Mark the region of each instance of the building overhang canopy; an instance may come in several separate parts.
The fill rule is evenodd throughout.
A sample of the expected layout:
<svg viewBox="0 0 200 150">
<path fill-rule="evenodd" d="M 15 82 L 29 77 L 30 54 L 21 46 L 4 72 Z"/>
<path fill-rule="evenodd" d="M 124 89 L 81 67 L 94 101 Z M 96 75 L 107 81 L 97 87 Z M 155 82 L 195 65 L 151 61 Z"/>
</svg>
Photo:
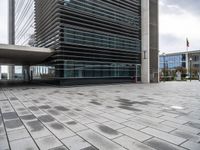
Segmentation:
<svg viewBox="0 0 200 150">
<path fill-rule="evenodd" d="M 49 57 L 53 54 L 54 50 L 47 48 L 40 48 L 24 46 L 12 45 L 4 44 L 0 44 L 0 64 L 4 64 L 25 65 L 36 65 L 42 63 Z"/>
</svg>

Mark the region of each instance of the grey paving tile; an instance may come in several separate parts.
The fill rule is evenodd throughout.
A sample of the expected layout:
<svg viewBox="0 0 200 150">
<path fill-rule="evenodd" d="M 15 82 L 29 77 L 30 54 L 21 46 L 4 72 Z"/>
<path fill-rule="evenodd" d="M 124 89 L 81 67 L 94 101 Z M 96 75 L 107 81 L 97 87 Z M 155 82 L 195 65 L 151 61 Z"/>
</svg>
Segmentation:
<svg viewBox="0 0 200 150">
<path fill-rule="evenodd" d="M 47 115 L 40 115 L 42 116 L 38 116 L 38 118 L 41 122 L 46 123 L 52 122 L 55 121 L 55 118 L 51 117 L 53 116 Z"/>
<path fill-rule="evenodd" d="M 46 124 L 46 126 L 57 138 L 62 139 L 68 137 L 74 136 L 76 134 L 70 130 L 71 129 L 65 127 L 64 125 L 58 122 L 53 122 L 51 123 Z"/>
<path fill-rule="evenodd" d="M 123 123 L 122 124 L 134 129 L 139 130 L 143 129 L 143 128 L 147 127 L 147 126 L 140 124 L 137 123 L 132 121 L 128 121 Z"/>
<path fill-rule="evenodd" d="M 40 149 L 41 150 L 45 150 L 58 147 L 61 146 L 62 146 L 62 144 L 58 139 L 53 136 L 44 136 L 46 137 L 39 138 L 35 140 Z"/>
<path fill-rule="evenodd" d="M 94 114 L 87 112 L 88 113 L 84 113 L 84 116 L 96 122 L 101 123 L 109 121 L 110 120 L 105 117 L 100 115 L 102 114 L 98 115 Z"/>
<path fill-rule="evenodd" d="M 200 143 L 196 143 L 191 141 L 186 141 L 188 142 L 183 143 L 181 146 L 190 150 L 200 150 Z"/>
<path fill-rule="evenodd" d="M 82 124 L 86 124 L 93 123 L 95 121 L 93 120 L 92 120 L 86 117 L 82 117 L 74 119 Z"/>
<path fill-rule="evenodd" d="M 142 115 L 138 115 L 138 117 L 144 120 L 149 120 L 153 122 L 160 123 L 164 121 L 165 120 L 161 117 L 159 118 L 153 117 L 146 115 L 140 114 Z"/>
<path fill-rule="evenodd" d="M 114 113 L 109 113 L 111 114 L 118 117 L 125 119 L 126 119 L 132 118 L 132 116 L 124 113 L 118 112 L 112 112 Z"/>
<path fill-rule="evenodd" d="M 119 145 L 115 143 L 110 140 L 109 140 L 103 136 L 102 136 L 91 130 L 85 130 L 87 131 L 83 131 L 76 133 L 78 134 L 87 141 L 97 148 L 103 150 L 126 150 L 120 146 Z"/>
<path fill-rule="evenodd" d="M 116 122 L 112 121 L 108 121 L 108 122 L 101 123 L 115 130 L 122 128 L 126 127 L 125 126 Z"/>
<path fill-rule="evenodd" d="M 148 139 L 150 140 L 145 141 L 145 144 L 149 145 L 151 147 L 156 149 L 157 150 L 187 150 L 178 146 L 165 141 L 157 138 L 151 138 L 153 139 Z"/>
<path fill-rule="evenodd" d="M 9 147 L 6 135 L 0 135 L 0 149 L 5 150 L 5 149 L 9 149 Z"/>
<path fill-rule="evenodd" d="M 9 141 L 17 140 L 30 137 L 30 136 L 26 129 L 18 129 L 20 130 L 16 130 L 8 132 L 8 135 Z"/>
<path fill-rule="evenodd" d="M 104 113 L 105 114 L 101 114 L 99 115 L 108 119 L 119 123 L 125 122 L 128 120 L 115 116 L 114 116 L 110 114 Z M 107 119 L 107 121 L 108 121 L 108 120 Z"/>
<path fill-rule="evenodd" d="M 74 120 L 70 118 L 63 114 L 60 115 L 56 116 L 53 116 L 57 119 L 56 120 L 62 123 L 72 121 Z"/>
<path fill-rule="evenodd" d="M 196 143 L 200 142 L 200 136 L 199 136 L 188 131 L 186 131 L 176 130 L 170 133 L 171 134 L 181 137 L 185 139 L 187 139 L 194 142 L 198 142 Z"/>
<path fill-rule="evenodd" d="M 174 130 L 177 128 L 175 128 L 161 124 L 157 122 L 151 121 L 153 120 L 145 119 L 144 119 L 136 117 L 137 118 L 132 118 L 131 120 L 137 124 L 142 124 L 140 125 L 148 126 L 152 128 L 160 130 L 165 132 L 169 132 Z"/>
<path fill-rule="evenodd" d="M 185 125 L 195 128 L 199 129 L 200 131 L 200 121 L 199 119 L 199 123 L 193 122 L 189 122 L 186 124 Z"/>
<path fill-rule="evenodd" d="M 121 145 L 121 146 L 127 148 L 125 149 L 134 150 L 156 150 L 154 149 L 153 148 L 142 143 L 137 141 L 137 140 L 134 139 L 127 136 L 122 136 L 113 140 L 115 141 L 115 142 Z"/>
<path fill-rule="evenodd" d="M 5 121 L 5 126 L 7 131 L 15 130 L 19 129 L 23 129 L 24 127 L 21 121 L 22 120 L 16 119 L 12 120 Z"/>
<path fill-rule="evenodd" d="M 89 128 L 85 126 L 76 121 L 68 121 L 70 122 L 65 122 L 64 125 L 70 129 L 75 132 L 85 130 Z"/>
<path fill-rule="evenodd" d="M 87 147 L 80 150 L 98 150 L 98 149 L 92 146 Z"/>
<path fill-rule="evenodd" d="M 178 145 L 186 141 L 186 139 L 176 136 L 172 135 L 173 134 L 168 134 L 168 133 L 153 129 L 154 128 L 148 128 L 150 127 L 146 128 L 142 130 L 141 131 L 148 134 L 156 137 L 167 141 L 175 144 Z"/>
<path fill-rule="evenodd" d="M 11 142 L 10 141 L 11 149 L 14 150 L 39 150 L 35 143 L 34 142 L 31 138 L 24 138 L 26 139 L 15 140 Z"/>
<path fill-rule="evenodd" d="M 113 139 L 122 135 L 121 133 L 116 130 L 113 129 L 109 127 L 102 124 L 96 123 L 93 123 L 86 125 L 91 129 L 99 133 L 100 134 L 101 134 L 106 137 L 110 139 Z"/>
<path fill-rule="evenodd" d="M 15 112 L 6 112 L 8 113 L 3 113 L 3 118 L 6 120 L 13 119 L 17 119 L 18 117 L 17 113 Z"/>
<path fill-rule="evenodd" d="M 199 125 L 200 123 L 200 110 L 198 106 L 200 105 L 199 99 L 200 95 L 196 90 L 200 88 L 200 84 L 191 82 L 189 87 L 187 82 L 167 82 L 162 84 L 151 84 L 147 85 L 143 84 L 121 84 L 98 86 L 90 86 L 59 88 L 44 86 L 46 87 L 19 87 L 5 88 L 5 95 L 0 93 L 0 106 L 1 110 L 4 115 L 4 121 L 19 120 L 18 115 L 27 128 L 34 140 L 46 136 L 56 136 L 58 139 L 69 138 L 76 135 L 72 132 L 78 132 L 83 129 L 80 133 L 84 133 L 85 140 L 98 148 L 102 147 L 107 150 L 118 149 L 124 147 L 128 148 L 133 140 L 140 144 L 141 137 L 139 133 L 147 134 L 142 131 L 143 127 L 149 127 L 160 132 L 158 133 L 160 134 L 150 133 L 164 139 L 153 138 L 146 141 L 155 140 L 150 143 L 152 147 L 163 150 L 168 149 L 192 149 L 191 144 L 185 144 L 188 142 L 194 142 L 193 146 L 198 144 L 198 137 L 200 133 Z M 130 129 L 120 134 L 124 134 L 121 138 L 116 136 L 115 140 L 119 139 L 118 144 L 109 139 L 109 136 L 103 133 L 111 128 L 114 130 L 121 130 L 125 127 Z M 84 129 L 77 125 L 81 125 L 85 126 L 92 123 L 101 124 L 110 128 L 107 130 L 99 131 L 92 126 L 93 130 Z M 133 107 L 128 106 L 120 108 L 117 106 L 121 106 L 117 99 L 130 99 L 131 105 L 133 101 Z M 8 134 L 12 132 L 14 136 L 21 131 L 25 131 L 25 129 L 22 125 L 22 130 L 18 127 L 11 129 L 7 128 Z M 183 144 L 189 148 L 183 148 L 183 146 L 175 146 L 172 142 L 179 144 L 181 140 L 176 140 L 178 138 L 190 140 Z M 13 136 L 14 141 L 10 137 L 10 142 L 18 141 L 22 141 L 21 137 L 25 136 L 26 140 L 26 132 L 23 132 L 19 140 L 18 140 Z M 5 131 L 0 120 L 0 135 L 5 135 Z M 81 149 L 84 150 L 92 150 L 96 148 L 91 146 Z M 180 106 L 184 108 L 183 111 L 170 106 Z M 52 149 L 61 149 L 64 147 L 60 145 Z M 83 131 L 91 131 L 92 136 Z M 14 100 L 8 101 L 6 97 Z M 148 102 L 148 104 L 144 106 L 144 102 Z M 148 143 L 143 143 L 141 147 Z M 92 104 L 92 99 L 95 99 Z M 63 128 L 62 122 L 64 125 L 64 131 Z M 95 135 L 98 135 L 96 140 Z M 18 116 L 14 114 L 17 112 Z M 121 103 L 127 103 L 122 101 Z"/>
<path fill-rule="evenodd" d="M 31 121 L 25 122 L 25 126 L 26 126 L 28 130 L 34 138 L 38 138 L 50 135 L 52 135 L 52 133 L 48 130 L 47 129 L 42 123 L 37 120 L 33 120 Z"/>
<path fill-rule="evenodd" d="M 180 130 L 191 132 L 191 133 L 196 134 L 200 133 L 200 129 L 195 128 L 188 126 L 179 124 L 169 121 L 165 121 L 161 123 L 163 124 L 171 127 L 178 128 Z"/>
<path fill-rule="evenodd" d="M 48 111 L 47 109 L 48 113 L 52 115 L 52 116 L 56 116 L 60 115 L 60 112 L 56 110 L 52 109 L 48 109 Z"/>
<path fill-rule="evenodd" d="M 74 136 L 72 137 L 66 138 L 61 141 L 63 142 L 65 146 L 71 150 L 78 150 L 86 148 L 92 146 L 90 144 L 83 139 L 78 136 Z"/>
<path fill-rule="evenodd" d="M 6 134 L 5 130 L 3 126 L 1 126 L 0 129 L 0 135 L 5 135 Z"/>
<path fill-rule="evenodd" d="M 188 120 L 181 119 L 168 116 L 161 116 L 163 117 L 159 117 L 165 120 L 170 121 L 181 124 L 184 124 L 188 122 Z"/>
<path fill-rule="evenodd" d="M 162 115 L 175 118 L 176 117 L 180 116 L 179 115 L 171 113 L 165 112 L 161 112 L 161 116 Z"/>
<path fill-rule="evenodd" d="M 152 136 L 149 135 L 144 133 L 128 127 L 120 129 L 118 131 L 124 134 L 137 140 L 141 142 L 145 141 L 146 140 L 151 138 Z"/>
<path fill-rule="evenodd" d="M 25 121 L 28 121 L 36 119 L 36 117 L 32 114 L 28 115 L 26 115 L 20 116 L 21 119 Z"/>
<path fill-rule="evenodd" d="M 185 120 L 189 122 L 198 123 L 199 125 L 200 121 L 199 119 L 190 118 L 192 117 L 186 115 L 182 115 L 182 116 L 177 117 L 177 119 Z M 195 106 L 194 105 L 191 111 L 194 110 Z"/>
<path fill-rule="evenodd" d="M 99 114 L 103 113 L 103 112 L 93 108 L 94 107 L 86 107 L 88 108 L 83 108 L 86 110 L 90 112 L 95 114 Z M 98 103 L 97 101 L 96 103 Z M 95 103 L 95 102 L 94 101 L 94 103 Z"/>
<path fill-rule="evenodd" d="M 64 146 L 61 146 L 54 148 L 48 150 L 69 150 Z"/>
</svg>

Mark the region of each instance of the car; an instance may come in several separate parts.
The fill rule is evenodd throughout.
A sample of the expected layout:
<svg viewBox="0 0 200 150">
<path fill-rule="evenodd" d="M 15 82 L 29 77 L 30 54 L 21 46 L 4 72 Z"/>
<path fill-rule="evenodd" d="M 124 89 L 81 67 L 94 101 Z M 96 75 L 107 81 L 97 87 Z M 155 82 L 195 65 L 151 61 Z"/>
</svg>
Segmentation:
<svg viewBox="0 0 200 150">
<path fill-rule="evenodd" d="M 188 79 L 191 77 L 187 75 L 185 78 Z"/>
</svg>

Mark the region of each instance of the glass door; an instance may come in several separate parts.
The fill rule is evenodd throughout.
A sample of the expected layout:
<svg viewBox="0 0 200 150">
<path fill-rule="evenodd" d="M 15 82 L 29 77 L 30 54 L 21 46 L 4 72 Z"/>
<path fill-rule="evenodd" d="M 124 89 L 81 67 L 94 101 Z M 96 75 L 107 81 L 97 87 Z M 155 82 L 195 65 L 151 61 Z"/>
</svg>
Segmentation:
<svg viewBox="0 0 200 150">
<path fill-rule="evenodd" d="M 141 82 L 141 66 L 142 65 L 138 64 L 136 66 L 136 83 L 139 82 Z"/>
</svg>

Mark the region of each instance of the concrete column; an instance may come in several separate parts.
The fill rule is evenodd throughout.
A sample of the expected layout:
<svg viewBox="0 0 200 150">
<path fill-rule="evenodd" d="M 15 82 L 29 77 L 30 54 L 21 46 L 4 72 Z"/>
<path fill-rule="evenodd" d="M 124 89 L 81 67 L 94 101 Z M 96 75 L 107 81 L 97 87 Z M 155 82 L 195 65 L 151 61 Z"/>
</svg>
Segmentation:
<svg viewBox="0 0 200 150">
<path fill-rule="evenodd" d="M 2 79 L 1 76 L 1 64 L 0 67 L 0 81 Z"/>
<path fill-rule="evenodd" d="M 15 0 L 9 0 L 9 3 L 8 8 L 9 6 L 8 13 L 8 17 L 9 15 L 8 20 L 8 40 L 9 44 L 10 44 L 14 45 L 15 43 Z"/>
<path fill-rule="evenodd" d="M 15 66 L 14 65 L 10 65 L 9 67 L 8 65 L 8 80 L 14 80 L 15 70 Z"/>
<path fill-rule="evenodd" d="M 15 43 L 15 0 L 9 0 L 8 3 L 9 1 L 8 6 L 8 44 L 14 45 Z M 14 66 L 8 66 L 8 80 L 10 80 L 14 79 Z"/>
<path fill-rule="evenodd" d="M 150 42 L 149 33 L 150 35 L 149 22 L 150 21 L 149 19 L 150 15 L 149 10 L 149 0 L 141 0 L 141 11 L 142 27 L 141 35 L 142 43 L 142 55 L 141 61 L 142 59 L 141 72 L 141 81 L 144 83 L 150 83 L 150 60 L 149 56 L 150 48 Z"/>
</svg>

